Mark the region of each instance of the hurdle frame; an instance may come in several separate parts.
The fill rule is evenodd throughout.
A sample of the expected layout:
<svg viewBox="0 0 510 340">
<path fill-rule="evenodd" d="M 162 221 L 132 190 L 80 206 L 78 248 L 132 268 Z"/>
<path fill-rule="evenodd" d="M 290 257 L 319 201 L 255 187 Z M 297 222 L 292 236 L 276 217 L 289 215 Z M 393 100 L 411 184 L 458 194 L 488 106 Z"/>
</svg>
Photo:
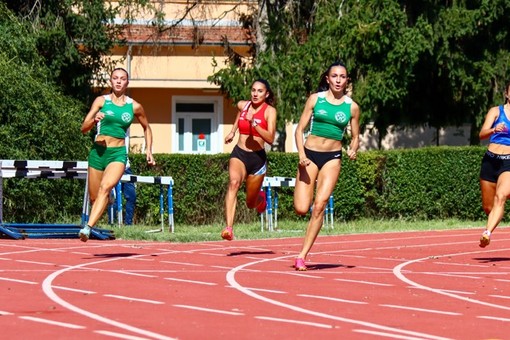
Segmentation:
<svg viewBox="0 0 510 340">
<path fill-rule="evenodd" d="M 264 224 L 266 225 L 268 231 L 273 231 L 277 229 L 278 217 L 278 188 L 283 187 L 295 187 L 296 179 L 287 177 L 275 176 L 273 177 L 265 177 L 261 188 L 266 194 L 266 208 L 264 213 L 260 214 L 261 227 L 261 231 L 264 231 Z M 329 229 L 334 229 L 334 200 L 333 195 L 331 195 L 326 206 L 324 217 L 324 223 Z M 310 206 L 310 211 L 313 209 Z"/>
<path fill-rule="evenodd" d="M 8 236 L 16 238 L 24 238 L 19 235 L 9 235 L 10 231 L 2 226 L 8 225 L 4 223 L 3 204 L 3 178 L 19 178 L 34 179 L 38 178 L 47 179 L 85 179 L 85 184 L 81 220 L 81 226 L 88 221 L 88 215 L 90 208 L 90 202 L 88 194 L 88 162 L 84 161 L 65 161 L 43 160 L 10 160 L 0 159 L 0 231 Z M 158 231 L 164 231 L 164 191 L 163 186 L 168 186 L 167 195 L 167 200 L 168 222 L 169 230 L 173 233 L 175 229 L 173 213 L 173 188 L 174 182 L 172 177 L 168 176 L 151 176 L 123 175 L 120 181 L 126 182 L 156 184 L 160 184 L 160 205 L 161 227 Z M 28 223 L 22 225 L 31 225 Z"/>
</svg>

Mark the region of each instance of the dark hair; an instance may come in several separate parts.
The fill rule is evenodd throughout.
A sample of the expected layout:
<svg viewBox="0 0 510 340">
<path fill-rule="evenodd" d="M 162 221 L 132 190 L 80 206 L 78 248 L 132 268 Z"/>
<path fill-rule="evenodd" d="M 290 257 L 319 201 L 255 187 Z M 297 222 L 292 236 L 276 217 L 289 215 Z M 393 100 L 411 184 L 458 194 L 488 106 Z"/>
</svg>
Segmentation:
<svg viewBox="0 0 510 340">
<path fill-rule="evenodd" d="M 510 91 L 510 81 L 508 82 L 507 83 L 505 89 L 505 94 L 504 92 L 505 99 L 505 103 L 508 103 L 510 100 L 510 98 L 507 96 L 509 91 Z"/>
<path fill-rule="evenodd" d="M 127 70 L 121 67 L 116 67 L 118 68 L 114 68 L 111 73 L 110 76 L 113 75 L 114 72 L 120 70 L 126 73 L 128 80 L 129 78 L 129 74 Z"/>
<path fill-rule="evenodd" d="M 340 62 L 341 61 L 336 61 L 330 65 L 324 73 L 322 73 L 317 90 L 317 92 L 320 92 L 325 91 L 329 89 L 329 85 L 326 79 L 326 78 L 329 74 L 332 68 L 335 67 L 339 66 L 345 68 L 347 71 L 347 68 L 344 63 Z"/>
<path fill-rule="evenodd" d="M 252 86 L 257 82 L 261 83 L 266 87 L 266 91 L 270 94 L 265 98 L 265 102 L 272 106 L 274 106 L 275 100 L 274 92 L 272 90 L 267 80 L 262 78 L 259 78 L 254 81 L 253 80 Z"/>
</svg>

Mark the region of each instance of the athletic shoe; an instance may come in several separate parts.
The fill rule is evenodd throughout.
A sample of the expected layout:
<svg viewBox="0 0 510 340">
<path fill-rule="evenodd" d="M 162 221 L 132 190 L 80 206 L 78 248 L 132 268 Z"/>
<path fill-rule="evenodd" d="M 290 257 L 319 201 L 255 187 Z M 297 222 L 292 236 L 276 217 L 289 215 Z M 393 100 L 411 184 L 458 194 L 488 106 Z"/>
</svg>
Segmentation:
<svg viewBox="0 0 510 340">
<path fill-rule="evenodd" d="M 262 200 L 256 208 L 258 213 L 261 214 L 266 210 L 267 204 L 266 193 L 264 190 L 260 190 L 262 191 L 259 191 L 259 198 L 260 196 Z"/>
<path fill-rule="evenodd" d="M 91 228 L 87 225 L 79 231 L 79 237 L 82 242 L 87 242 L 90 236 Z"/>
<path fill-rule="evenodd" d="M 490 244 L 490 234 L 487 230 L 483 232 L 480 238 L 480 241 L 479 246 L 482 248 L 484 248 Z"/>
<path fill-rule="evenodd" d="M 222 238 L 229 241 L 233 240 L 234 236 L 233 232 L 233 228 L 231 227 L 225 227 L 222 232 L 221 235 Z"/>
<path fill-rule="evenodd" d="M 307 269 L 306 265 L 305 264 L 305 260 L 301 258 L 297 258 L 296 257 L 294 266 L 295 270 L 300 271 L 306 271 Z"/>
</svg>

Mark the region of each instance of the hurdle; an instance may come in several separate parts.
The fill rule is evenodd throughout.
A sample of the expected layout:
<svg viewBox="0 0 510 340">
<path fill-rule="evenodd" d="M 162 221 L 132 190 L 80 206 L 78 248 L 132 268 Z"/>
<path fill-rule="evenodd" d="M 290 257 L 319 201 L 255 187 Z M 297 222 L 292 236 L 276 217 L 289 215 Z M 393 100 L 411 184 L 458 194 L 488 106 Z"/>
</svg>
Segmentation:
<svg viewBox="0 0 510 340">
<path fill-rule="evenodd" d="M 14 239 L 23 239 L 27 237 L 34 238 L 45 238 L 54 237 L 69 238 L 72 234 L 72 238 L 78 237 L 78 232 L 82 225 L 88 221 L 88 215 L 90 207 L 90 202 L 88 194 L 88 182 L 87 177 L 88 162 L 82 161 L 59 161 L 37 160 L 0 160 L 0 232 Z M 37 178 L 50 179 L 83 179 L 86 181 L 83 200 L 81 225 L 57 224 L 5 223 L 3 213 L 3 178 L 22 178 L 33 179 Z M 160 205 L 161 227 L 160 231 L 164 231 L 164 209 L 163 186 L 168 186 L 167 194 L 168 210 L 168 222 L 170 231 L 174 233 L 173 200 L 173 181 L 172 177 L 166 176 L 159 177 L 128 175 L 123 175 L 121 181 L 128 182 L 141 183 L 160 184 Z M 91 237 L 99 239 L 110 239 L 114 238 L 112 231 L 99 228 L 94 228 Z"/>
<path fill-rule="evenodd" d="M 261 224 L 261 231 L 264 231 L 264 225 L 266 225 L 269 231 L 273 231 L 277 229 L 278 217 L 278 192 L 277 188 L 282 187 L 295 187 L 296 182 L 295 178 L 281 177 L 265 177 L 262 186 L 261 190 L 264 190 L 266 194 L 266 209 L 264 213 L 260 214 Z M 325 210 L 324 221 L 327 226 L 332 229 L 334 228 L 334 223 L 333 219 L 334 211 L 334 203 L 333 194 L 328 198 L 328 203 Z"/>
</svg>

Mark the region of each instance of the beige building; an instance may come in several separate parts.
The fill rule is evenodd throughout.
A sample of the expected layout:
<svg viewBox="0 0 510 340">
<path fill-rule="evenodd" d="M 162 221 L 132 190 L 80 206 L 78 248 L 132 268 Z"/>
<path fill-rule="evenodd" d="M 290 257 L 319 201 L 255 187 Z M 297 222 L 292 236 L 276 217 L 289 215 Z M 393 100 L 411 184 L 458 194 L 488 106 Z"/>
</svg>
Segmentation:
<svg viewBox="0 0 510 340">
<path fill-rule="evenodd" d="M 141 103 L 144 107 L 153 131 L 154 138 L 153 153 L 213 153 L 230 152 L 234 145 L 224 143 L 224 136 L 230 132 L 237 113 L 233 103 L 225 98 L 214 84 L 208 83 L 207 78 L 226 64 L 222 41 L 227 38 L 231 48 L 243 56 L 247 55 L 250 47 L 246 33 L 239 22 L 239 16 L 253 10 L 254 1 L 205 1 L 188 12 L 189 1 L 154 1 L 166 13 L 164 30 L 158 31 L 151 26 L 151 16 L 137 18 L 125 32 L 126 45 L 114 49 L 112 57 L 116 67 L 124 67 L 130 75 L 129 95 Z M 144 149 L 143 130 L 136 120 L 131 129 L 130 147 L 133 152 L 139 152 Z M 213 66 L 214 57 L 217 67 Z"/>
</svg>

